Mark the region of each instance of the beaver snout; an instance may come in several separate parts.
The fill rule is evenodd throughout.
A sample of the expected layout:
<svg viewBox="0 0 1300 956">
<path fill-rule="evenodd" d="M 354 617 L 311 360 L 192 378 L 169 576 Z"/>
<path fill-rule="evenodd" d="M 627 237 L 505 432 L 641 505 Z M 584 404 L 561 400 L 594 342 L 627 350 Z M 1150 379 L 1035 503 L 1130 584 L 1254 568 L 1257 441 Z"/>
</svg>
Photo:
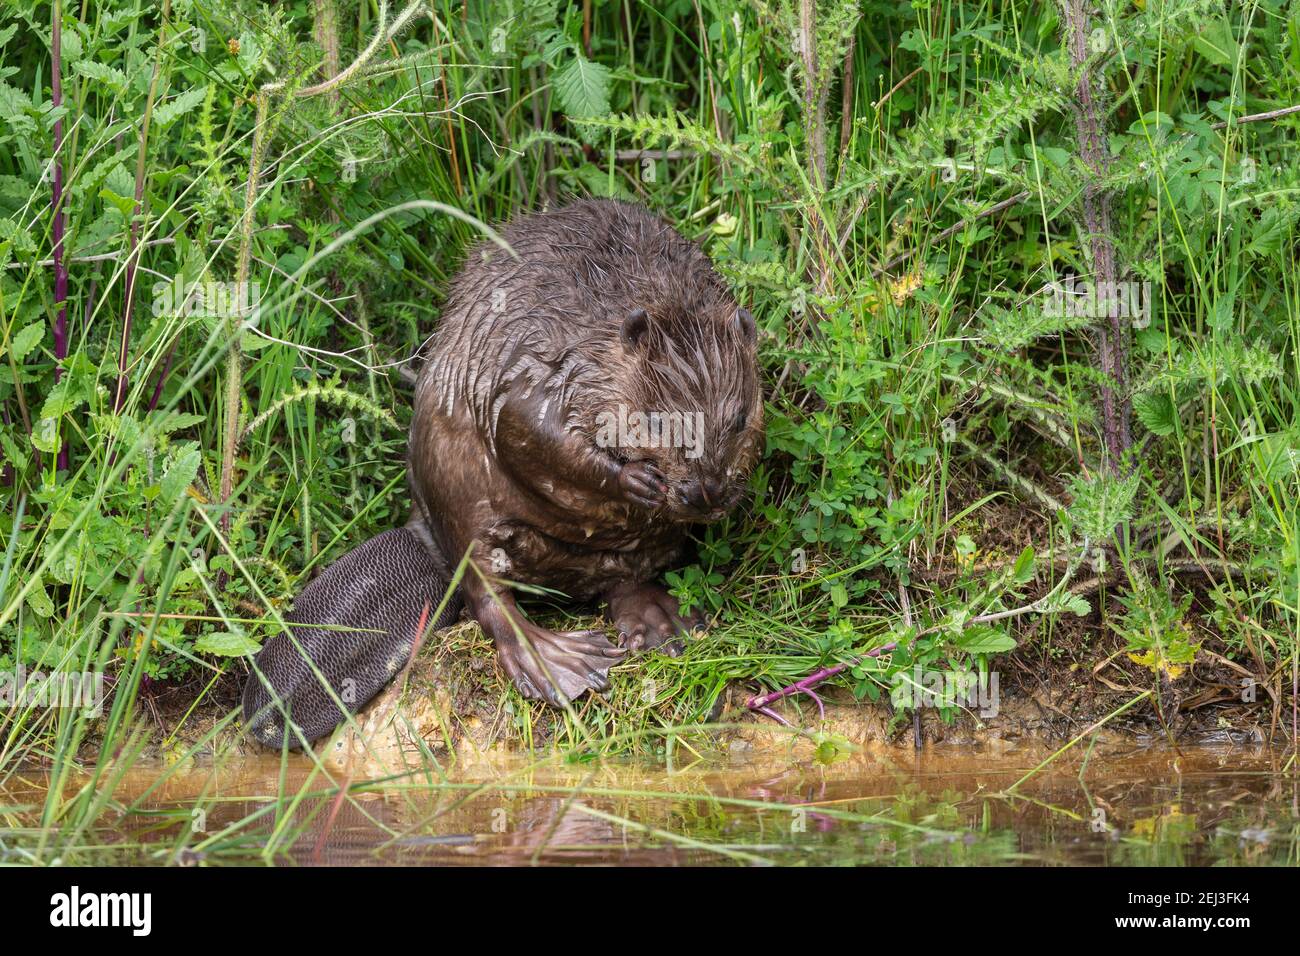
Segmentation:
<svg viewBox="0 0 1300 956">
<path fill-rule="evenodd" d="M 677 486 L 676 497 L 687 516 L 694 520 L 719 520 L 737 503 L 738 495 L 727 483 L 713 478 L 689 480 Z"/>
</svg>

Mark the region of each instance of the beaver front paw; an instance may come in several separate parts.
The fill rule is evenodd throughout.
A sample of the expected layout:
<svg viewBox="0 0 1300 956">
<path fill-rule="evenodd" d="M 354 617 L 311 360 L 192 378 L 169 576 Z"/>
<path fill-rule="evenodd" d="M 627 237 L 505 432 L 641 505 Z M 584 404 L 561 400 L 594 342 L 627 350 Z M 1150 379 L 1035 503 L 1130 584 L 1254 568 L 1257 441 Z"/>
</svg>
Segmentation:
<svg viewBox="0 0 1300 956">
<path fill-rule="evenodd" d="M 698 611 L 682 616 L 678 599 L 659 585 L 646 584 L 618 587 L 606 597 L 622 645 L 633 652 L 658 648 L 670 656 L 678 656 L 685 647 L 681 639 L 690 632 L 704 628 L 704 618 Z"/>
<path fill-rule="evenodd" d="M 542 699 L 556 706 L 578 698 L 587 690 L 602 691 L 609 689 L 608 670 L 626 654 L 624 649 L 611 645 L 605 635 L 598 631 L 553 632 L 526 621 L 520 621 L 523 639 L 512 635 L 512 639 L 498 642 L 498 658 L 504 670 L 525 698 Z"/>
<path fill-rule="evenodd" d="M 626 500 L 651 510 L 657 509 L 665 503 L 668 490 L 668 485 L 663 475 L 656 466 L 646 460 L 625 463 L 620 470 L 618 478 L 618 486 Z"/>
</svg>

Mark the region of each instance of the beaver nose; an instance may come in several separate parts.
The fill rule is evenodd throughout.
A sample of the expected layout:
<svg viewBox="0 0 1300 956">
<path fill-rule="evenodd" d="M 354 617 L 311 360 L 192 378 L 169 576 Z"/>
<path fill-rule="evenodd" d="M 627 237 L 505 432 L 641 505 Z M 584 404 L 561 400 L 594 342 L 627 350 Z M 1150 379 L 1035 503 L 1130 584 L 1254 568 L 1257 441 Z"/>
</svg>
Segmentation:
<svg viewBox="0 0 1300 956">
<path fill-rule="evenodd" d="M 726 489 L 723 483 L 714 479 L 710 478 L 703 481 L 692 481 L 683 487 L 683 498 L 691 507 L 703 510 L 714 508 L 723 502 Z"/>
</svg>

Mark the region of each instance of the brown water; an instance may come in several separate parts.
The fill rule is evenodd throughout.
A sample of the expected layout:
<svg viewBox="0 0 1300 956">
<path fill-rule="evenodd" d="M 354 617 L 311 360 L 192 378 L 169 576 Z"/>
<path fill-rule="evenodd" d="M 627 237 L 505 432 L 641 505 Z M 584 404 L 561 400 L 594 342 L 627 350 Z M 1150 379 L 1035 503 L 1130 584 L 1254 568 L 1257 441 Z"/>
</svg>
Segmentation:
<svg viewBox="0 0 1300 956">
<path fill-rule="evenodd" d="M 1071 752 L 1027 779 L 1044 754 L 996 757 L 968 752 L 885 750 L 855 754 L 829 764 L 773 758 L 738 761 L 719 756 L 672 768 L 639 763 L 564 763 L 557 760 L 496 759 L 440 775 L 431 769 L 382 783 L 358 784 L 341 800 L 336 785 L 300 757 L 283 770 L 277 757 L 244 758 L 222 768 L 135 767 L 124 776 L 103 808 L 81 815 L 95 822 L 78 830 L 75 812 L 42 829 L 40 822 L 49 784 L 44 772 L 21 773 L 0 784 L 0 862 L 200 863 L 525 865 L 530 864 L 916 864 L 1263 865 L 1300 863 L 1300 781 L 1286 755 L 1265 750 L 1201 748 L 1178 755 L 1166 750 L 1116 750 L 1087 757 Z M 79 790 L 75 781 L 63 789 L 69 799 Z"/>
</svg>

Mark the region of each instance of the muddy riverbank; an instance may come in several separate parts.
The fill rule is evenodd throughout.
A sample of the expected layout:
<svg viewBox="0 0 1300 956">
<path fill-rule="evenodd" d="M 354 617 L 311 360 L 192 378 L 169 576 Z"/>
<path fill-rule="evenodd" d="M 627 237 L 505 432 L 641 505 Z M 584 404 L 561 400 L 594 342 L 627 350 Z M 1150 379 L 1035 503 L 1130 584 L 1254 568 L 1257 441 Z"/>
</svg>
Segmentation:
<svg viewBox="0 0 1300 956">
<path fill-rule="evenodd" d="M 998 754 L 1058 747 L 1077 738 L 1129 746 L 1227 744 L 1289 746 L 1289 739 L 1268 700 L 1248 704 L 1226 696 L 1231 678 L 1204 667 L 1199 685 L 1219 688 L 1220 699 L 1170 712 L 1166 722 L 1153 702 L 1154 689 L 1103 679 L 1077 666 L 1056 668 L 1043 678 L 1027 667 L 1012 665 L 992 688 L 984 685 L 967 705 L 951 708 L 945 721 L 938 707 L 921 706 L 918 721 L 895 717 L 888 699 L 858 702 L 845 689 L 822 686 L 819 700 L 796 694 L 771 705 L 776 718 L 750 710 L 751 684 L 728 681 L 705 711 L 693 719 L 680 716 L 664 703 L 620 695 L 580 700 L 570 716 L 539 705 L 517 710 L 473 624 L 455 627 L 446 646 L 420 653 L 403 683 L 392 685 L 358 714 L 356 724 L 315 748 L 326 761 L 364 776 L 418 763 L 430 757 L 440 760 L 470 755 L 582 748 L 591 739 L 594 754 L 661 753 L 671 742 L 746 756 L 801 758 L 880 746 L 915 749 L 918 736 L 923 746 Z M 239 678 L 230 677 L 199 708 L 181 691 L 149 701 L 152 733 L 145 755 L 169 758 L 229 751 L 252 756 L 265 752 L 229 717 L 238 703 Z M 610 745 L 609 738 L 622 733 L 630 738 Z M 97 743 L 93 737 L 85 743 L 89 754 Z"/>
</svg>

